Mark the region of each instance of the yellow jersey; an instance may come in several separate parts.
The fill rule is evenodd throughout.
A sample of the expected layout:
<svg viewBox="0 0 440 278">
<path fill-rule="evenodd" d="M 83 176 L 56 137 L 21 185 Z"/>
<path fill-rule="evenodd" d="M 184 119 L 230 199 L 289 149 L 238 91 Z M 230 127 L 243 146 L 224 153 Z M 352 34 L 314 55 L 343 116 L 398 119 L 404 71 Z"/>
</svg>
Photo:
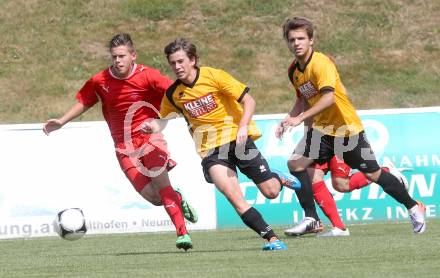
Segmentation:
<svg viewBox="0 0 440 278">
<path fill-rule="evenodd" d="M 249 90 L 245 85 L 238 81 L 229 74 L 222 70 L 208 67 L 198 67 L 196 77 L 192 84 L 185 84 L 177 79 L 168 89 L 162 100 L 160 112 L 162 118 L 167 117 L 171 113 L 175 112 L 183 115 L 188 124 L 190 133 L 192 135 L 197 151 L 201 157 L 205 157 L 210 150 L 236 140 L 238 126 L 243 114 L 243 110 L 240 103 L 242 99 Z M 248 127 L 248 135 L 254 140 L 258 139 L 261 134 L 252 120 Z"/>
<path fill-rule="evenodd" d="M 335 103 L 331 106 L 313 117 L 313 127 L 327 135 L 342 137 L 351 136 L 355 135 L 364 130 L 360 119 L 356 112 L 354 107 L 349 99 L 344 86 L 341 81 L 335 65 L 329 57 L 321 53 L 314 51 L 306 63 L 305 68 L 301 70 L 299 64 L 294 60 L 290 67 L 288 75 L 296 91 L 297 95 L 303 97 L 311 107 L 321 98 L 322 94 L 329 90 L 334 91 Z"/>
</svg>

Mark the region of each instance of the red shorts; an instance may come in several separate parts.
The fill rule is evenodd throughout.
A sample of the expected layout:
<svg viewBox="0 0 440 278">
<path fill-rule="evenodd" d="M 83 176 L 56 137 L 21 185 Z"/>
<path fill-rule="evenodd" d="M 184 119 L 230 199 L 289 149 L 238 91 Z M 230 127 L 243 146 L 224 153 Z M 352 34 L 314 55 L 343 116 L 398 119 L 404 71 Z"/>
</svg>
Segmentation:
<svg viewBox="0 0 440 278">
<path fill-rule="evenodd" d="M 341 178 L 349 177 L 351 170 L 351 168 L 341 160 L 338 160 L 334 155 L 330 161 L 331 162 L 326 162 L 322 164 L 314 163 L 313 163 L 311 167 L 322 170 L 326 175 L 330 169 L 330 171 L 332 177 L 343 177 Z"/>
<path fill-rule="evenodd" d="M 116 155 L 121 168 L 131 183 L 138 192 L 141 192 L 145 186 L 151 182 L 151 177 L 157 176 L 160 172 L 160 171 L 149 171 L 153 168 L 164 168 L 160 170 L 162 171 L 166 170 L 168 171 L 176 166 L 176 162 L 170 159 L 166 141 L 164 139 L 162 134 L 155 134 L 151 135 L 142 135 L 132 138 L 132 148 L 129 148 L 126 144 L 122 143 L 116 144 Z"/>
</svg>

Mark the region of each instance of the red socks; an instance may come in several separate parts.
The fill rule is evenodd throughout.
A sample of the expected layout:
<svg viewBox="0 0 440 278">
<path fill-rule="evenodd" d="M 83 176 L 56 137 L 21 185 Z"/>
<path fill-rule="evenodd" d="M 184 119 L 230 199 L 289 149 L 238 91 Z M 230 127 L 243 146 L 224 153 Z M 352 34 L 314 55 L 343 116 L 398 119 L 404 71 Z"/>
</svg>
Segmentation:
<svg viewBox="0 0 440 278">
<path fill-rule="evenodd" d="M 164 188 L 159 191 L 160 196 L 164 207 L 171 219 L 176 228 L 177 236 L 183 235 L 188 233 L 186 229 L 183 213 L 181 207 L 181 197 L 171 186 L 167 186 L 169 187 Z"/>
<path fill-rule="evenodd" d="M 337 210 L 336 204 L 331 194 L 323 181 L 312 184 L 312 187 L 314 198 L 317 203 L 326 216 L 328 217 L 333 226 L 343 230 L 345 230 L 345 226 L 341 219 Z"/>
<path fill-rule="evenodd" d="M 361 172 L 357 172 L 350 176 L 349 181 L 349 192 L 352 192 L 353 190 L 360 189 L 370 184 L 372 182 L 371 181 L 367 179 L 365 175 Z M 381 167 L 382 171 L 389 172 L 389 169 L 385 167 Z"/>
<path fill-rule="evenodd" d="M 371 183 L 362 172 L 357 172 L 355 173 L 349 177 L 349 192 L 352 192 L 353 190 L 360 189 L 370 184 Z"/>
</svg>

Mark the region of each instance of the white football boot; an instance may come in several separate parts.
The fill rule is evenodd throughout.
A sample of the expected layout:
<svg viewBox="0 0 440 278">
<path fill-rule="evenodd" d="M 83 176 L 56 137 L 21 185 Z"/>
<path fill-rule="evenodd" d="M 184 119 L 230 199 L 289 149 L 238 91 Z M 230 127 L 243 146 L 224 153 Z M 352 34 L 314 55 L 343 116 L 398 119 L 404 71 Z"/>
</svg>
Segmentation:
<svg viewBox="0 0 440 278">
<path fill-rule="evenodd" d="M 288 236 L 298 236 L 310 233 L 318 233 L 323 231 L 323 226 L 322 222 L 311 217 L 305 217 L 300 223 L 296 225 L 291 228 L 284 230 L 284 234 Z"/>
<path fill-rule="evenodd" d="M 417 200 L 417 205 L 412 208 L 409 210 L 410 214 L 410 218 L 413 226 L 413 229 L 414 233 L 424 233 L 426 229 L 425 214 L 426 208 L 424 204 L 418 201 Z"/>
<path fill-rule="evenodd" d="M 323 233 L 318 233 L 317 236 L 320 237 L 335 237 L 350 236 L 350 233 L 347 227 L 345 230 L 340 229 L 336 227 L 333 227 L 331 230 Z"/>
</svg>

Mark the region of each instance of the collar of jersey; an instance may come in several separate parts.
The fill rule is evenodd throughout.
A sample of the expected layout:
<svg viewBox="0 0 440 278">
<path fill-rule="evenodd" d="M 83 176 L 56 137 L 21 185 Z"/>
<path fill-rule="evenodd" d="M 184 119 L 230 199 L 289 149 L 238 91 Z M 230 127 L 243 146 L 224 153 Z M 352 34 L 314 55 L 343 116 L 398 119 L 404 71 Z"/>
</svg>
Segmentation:
<svg viewBox="0 0 440 278">
<path fill-rule="evenodd" d="M 198 81 L 200 73 L 200 69 L 201 68 L 197 67 L 197 71 L 196 76 L 194 80 L 191 84 L 187 84 L 183 82 L 181 82 L 182 84 L 186 86 L 186 87 L 193 88 L 197 81 Z"/>
<path fill-rule="evenodd" d="M 312 50 L 312 52 L 310 56 L 306 62 L 303 70 L 300 69 L 300 66 L 298 61 L 295 66 L 301 73 L 305 73 L 304 72 L 307 66 L 310 62 L 314 54 L 314 50 Z"/>
<path fill-rule="evenodd" d="M 111 76 L 116 79 L 121 80 L 129 79 L 135 72 L 137 67 L 137 64 L 135 63 L 134 62 L 133 67 L 131 72 L 127 77 L 123 78 L 120 78 L 114 75 L 111 70 L 111 67 L 108 68 L 108 71 Z"/>
</svg>

